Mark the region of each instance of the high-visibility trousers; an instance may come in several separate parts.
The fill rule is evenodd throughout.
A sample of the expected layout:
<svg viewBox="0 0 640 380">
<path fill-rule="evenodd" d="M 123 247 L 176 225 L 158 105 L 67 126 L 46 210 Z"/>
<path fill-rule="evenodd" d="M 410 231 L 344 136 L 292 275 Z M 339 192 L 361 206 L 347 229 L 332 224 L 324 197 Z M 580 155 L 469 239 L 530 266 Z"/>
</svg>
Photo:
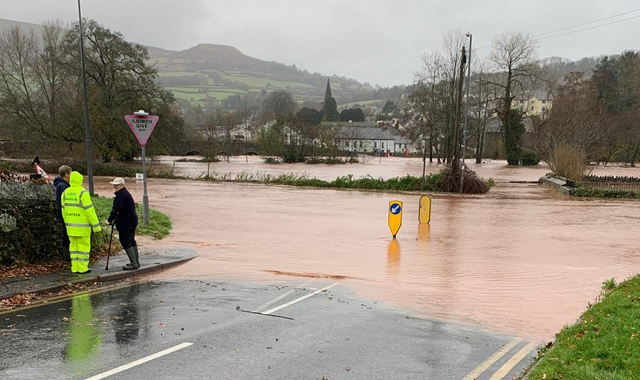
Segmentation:
<svg viewBox="0 0 640 380">
<path fill-rule="evenodd" d="M 79 273 L 88 271 L 91 245 L 91 236 L 69 236 L 70 244 L 70 248 L 71 268 L 73 273 Z"/>
</svg>

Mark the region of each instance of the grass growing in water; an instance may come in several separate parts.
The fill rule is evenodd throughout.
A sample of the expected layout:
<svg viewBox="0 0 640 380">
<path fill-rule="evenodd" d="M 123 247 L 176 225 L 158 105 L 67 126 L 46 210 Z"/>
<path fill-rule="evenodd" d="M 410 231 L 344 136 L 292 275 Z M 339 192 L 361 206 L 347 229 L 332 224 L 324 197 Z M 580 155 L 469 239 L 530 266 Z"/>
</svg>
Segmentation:
<svg viewBox="0 0 640 380">
<path fill-rule="evenodd" d="M 141 204 L 136 204 L 136 209 L 139 221 L 138 227 L 136 233 L 139 235 L 151 236 L 157 239 L 162 239 L 168 235 L 172 227 L 171 221 L 168 216 L 154 209 L 150 209 L 149 225 L 145 225 L 143 221 L 143 210 Z M 92 201 L 96 209 L 101 225 L 109 216 L 113 203 L 113 198 L 101 197 L 93 197 Z"/>
<path fill-rule="evenodd" d="M 555 344 L 549 349 L 543 349 L 537 367 L 529 374 L 529 379 L 612 379 L 640 379 L 640 275 L 616 285 L 613 279 L 604 282 L 601 300 L 586 311 L 578 322 L 572 326 L 566 327 L 558 334 Z"/>
<path fill-rule="evenodd" d="M 397 191 L 422 191 L 422 177 L 406 176 L 387 179 L 377 178 L 370 176 L 356 178 L 352 175 L 339 177 L 332 181 L 327 181 L 315 178 L 310 178 L 306 175 L 286 174 L 275 175 L 264 173 L 249 173 L 243 172 L 238 174 L 226 173 L 219 173 L 214 171 L 208 175 L 197 178 L 208 181 L 231 182 L 256 183 L 295 186 L 302 186 L 324 188 L 351 189 Z M 442 191 L 441 177 L 440 173 L 425 175 L 425 180 L 424 191 L 431 192 L 437 192 Z M 485 187 L 488 190 L 494 183 L 492 179 L 484 181 Z"/>
</svg>

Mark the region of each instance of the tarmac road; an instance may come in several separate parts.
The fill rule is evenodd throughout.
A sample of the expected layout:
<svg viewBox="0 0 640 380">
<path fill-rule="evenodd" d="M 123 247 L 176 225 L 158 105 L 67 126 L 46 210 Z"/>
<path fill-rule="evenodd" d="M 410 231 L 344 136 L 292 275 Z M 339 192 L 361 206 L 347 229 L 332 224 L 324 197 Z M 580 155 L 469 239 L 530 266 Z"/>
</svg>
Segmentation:
<svg viewBox="0 0 640 380">
<path fill-rule="evenodd" d="M 0 379 L 281 379 L 458 379 L 510 379 L 522 373 L 535 354 L 538 343 L 465 326 L 417 318 L 405 311 L 363 299 L 344 284 L 331 280 L 296 279 L 274 284 L 228 283 L 186 280 L 127 284 L 114 290 L 76 296 L 50 304 L 0 314 Z M 242 310 L 263 312 L 259 315 L 235 310 L 239 305 Z"/>
</svg>

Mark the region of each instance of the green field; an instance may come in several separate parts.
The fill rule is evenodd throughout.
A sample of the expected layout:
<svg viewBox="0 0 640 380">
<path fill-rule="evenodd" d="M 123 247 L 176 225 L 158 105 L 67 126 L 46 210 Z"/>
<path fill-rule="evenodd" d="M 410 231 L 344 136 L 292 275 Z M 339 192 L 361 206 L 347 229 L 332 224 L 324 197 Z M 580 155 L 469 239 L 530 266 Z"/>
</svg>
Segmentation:
<svg viewBox="0 0 640 380">
<path fill-rule="evenodd" d="M 209 97 L 213 97 L 217 99 L 218 100 L 222 100 L 232 95 L 237 94 L 243 94 L 247 92 L 240 92 L 242 90 L 236 90 L 239 92 L 224 91 L 212 91 L 208 90 L 207 93 Z"/>
<path fill-rule="evenodd" d="M 168 71 L 166 72 L 160 72 L 157 74 L 161 77 L 189 77 L 198 75 L 200 74 L 196 72 L 176 71 Z"/>
<path fill-rule="evenodd" d="M 235 94 L 247 94 L 244 90 L 226 87 L 219 87 L 209 86 L 199 87 L 177 86 L 168 86 L 164 88 L 173 93 L 179 99 L 198 101 L 205 100 L 208 98 L 214 98 L 218 100 L 223 100 L 228 97 Z"/>
<path fill-rule="evenodd" d="M 223 74 L 222 77 L 229 80 L 241 83 L 248 85 L 252 87 L 262 88 L 267 86 L 268 83 L 271 87 L 282 88 L 290 87 L 293 88 L 315 88 L 315 86 L 303 83 L 284 81 L 273 80 L 271 79 L 253 77 L 241 75 L 233 75 Z"/>
<path fill-rule="evenodd" d="M 197 87 L 183 87 L 170 86 L 164 88 L 166 89 L 173 92 L 193 93 L 197 93 L 199 92 L 199 88 Z"/>
<path fill-rule="evenodd" d="M 378 105 L 382 106 L 384 104 L 384 100 L 365 100 L 367 101 L 362 101 L 352 102 L 344 104 L 339 105 L 339 107 L 350 107 L 356 105 L 363 105 L 361 106 L 370 105 Z"/>
<path fill-rule="evenodd" d="M 187 100 L 194 100 L 194 101 L 207 99 L 207 95 L 202 93 L 191 93 L 177 92 L 173 92 L 176 98 Z"/>
</svg>

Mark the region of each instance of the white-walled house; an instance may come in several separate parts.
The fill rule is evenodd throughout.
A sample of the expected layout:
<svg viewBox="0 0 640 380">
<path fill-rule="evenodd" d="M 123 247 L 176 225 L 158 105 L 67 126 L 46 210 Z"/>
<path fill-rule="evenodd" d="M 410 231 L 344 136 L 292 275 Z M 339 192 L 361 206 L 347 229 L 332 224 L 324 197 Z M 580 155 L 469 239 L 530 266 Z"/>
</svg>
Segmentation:
<svg viewBox="0 0 640 380">
<path fill-rule="evenodd" d="M 336 133 L 334 140 L 337 147 L 341 150 L 353 152 L 365 153 L 387 152 L 392 153 L 400 152 L 404 153 L 403 144 L 406 146 L 406 142 L 400 142 L 396 145 L 396 138 L 401 137 L 392 134 L 389 130 L 375 126 L 365 125 L 336 126 Z"/>
</svg>

